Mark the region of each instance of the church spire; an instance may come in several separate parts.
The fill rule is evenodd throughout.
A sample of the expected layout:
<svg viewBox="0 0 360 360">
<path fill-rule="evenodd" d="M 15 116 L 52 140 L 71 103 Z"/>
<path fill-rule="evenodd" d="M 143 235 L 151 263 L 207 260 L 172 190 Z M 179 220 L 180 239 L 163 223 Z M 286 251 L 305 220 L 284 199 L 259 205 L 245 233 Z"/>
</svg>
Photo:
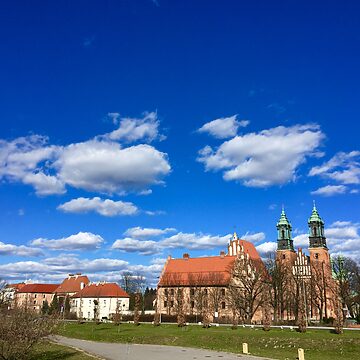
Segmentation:
<svg viewBox="0 0 360 360">
<path fill-rule="evenodd" d="M 312 248 L 317 248 L 321 247 L 323 248 L 327 248 L 325 235 L 324 234 L 324 222 L 320 216 L 318 212 L 314 200 L 314 203 L 311 215 L 308 221 L 309 233 L 309 247 Z"/>
<path fill-rule="evenodd" d="M 277 250 L 289 250 L 294 251 L 293 242 L 291 232 L 292 228 L 291 224 L 288 219 L 285 212 L 284 206 L 283 206 L 279 221 L 278 222 L 276 226 L 278 231 L 277 248 Z"/>
</svg>

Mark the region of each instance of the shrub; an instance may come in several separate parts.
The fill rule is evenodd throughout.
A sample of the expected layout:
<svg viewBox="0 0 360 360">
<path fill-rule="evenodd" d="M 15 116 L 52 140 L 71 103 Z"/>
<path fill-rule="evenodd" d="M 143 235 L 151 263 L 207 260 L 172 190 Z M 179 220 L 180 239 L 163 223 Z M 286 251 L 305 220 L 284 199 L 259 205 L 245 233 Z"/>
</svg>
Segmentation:
<svg viewBox="0 0 360 360">
<path fill-rule="evenodd" d="M 31 354 L 31 350 L 34 345 L 38 343 L 44 338 L 54 333 L 58 323 L 58 320 L 56 316 L 39 315 L 32 311 L 18 308 L 11 311 L 2 311 L 0 314 L 0 358 L 4 360 L 27 359 Z"/>
</svg>

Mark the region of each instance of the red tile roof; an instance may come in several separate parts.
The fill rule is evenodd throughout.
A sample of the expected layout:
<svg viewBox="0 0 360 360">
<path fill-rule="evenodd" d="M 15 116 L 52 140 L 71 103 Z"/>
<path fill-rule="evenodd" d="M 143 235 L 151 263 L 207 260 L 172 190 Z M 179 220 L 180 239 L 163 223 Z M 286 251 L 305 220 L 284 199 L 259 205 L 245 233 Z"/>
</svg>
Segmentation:
<svg viewBox="0 0 360 360">
<path fill-rule="evenodd" d="M 81 289 L 81 282 L 85 285 L 89 284 L 89 280 L 87 276 L 81 275 L 69 275 L 69 277 L 65 279 L 55 291 L 55 293 L 59 294 L 64 293 L 62 294 L 71 293 L 76 293 L 80 291 Z"/>
<path fill-rule="evenodd" d="M 8 284 L 7 283 L 6 288 L 14 289 L 18 291 L 19 290 L 27 284 L 23 283 L 17 283 L 15 284 Z"/>
<path fill-rule="evenodd" d="M 85 298 L 89 297 L 93 298 L 110 297 L 114 297 L 118 298 L 123 297 L 129 297 L 129 296 L 118 284 L 114 283 L 95 283 L 87 286 L 72 297 L 77 298 L 81 298 L 79 297 Z"/>
<path fill-rule="evenodd" d="M 236 256 L 224 255 L 226 256 L 218 256 L 195 258 L 169 259 L 166 263 L 158 285 L 163 287 L 170 286 L 212 286 L 216 285 L 223 286 L 229 284 L 231 273 Z M 248 253 L 250 258 L 256 262 L 261 261 L 259 254 L 253 244 L 244 240 L 238 240 L 240 245 L 242 245 L 245 253 Z"/>
<path fill-rule="evenodd" d="M 19 293 L 53 293 L 55 289 L 60 285 L 58 284 L 27 284 L 21 288 L 18 292 Z"/>
</svg>

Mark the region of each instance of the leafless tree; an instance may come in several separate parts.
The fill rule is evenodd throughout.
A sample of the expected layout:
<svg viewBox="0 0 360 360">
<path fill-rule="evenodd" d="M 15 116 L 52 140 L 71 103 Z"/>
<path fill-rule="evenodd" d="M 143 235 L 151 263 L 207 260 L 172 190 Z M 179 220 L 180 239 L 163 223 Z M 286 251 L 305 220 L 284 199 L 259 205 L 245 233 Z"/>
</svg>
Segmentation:
<svg viewBox="0 0 360 360">
<path fill-rule="evenodd" d="M 135 325 L 139 325 L 140 318 L 141 302 L 141 293 L 136 293 L 135 295 L 135 299 L 134 316 L 134 323 Z"/>
<path fill-rule="evenodd" d="M 23 308 L 16 308 L 9 311 L 2 309 L 0 315 L 1 319 L 0 324 L 0 359 L 5 360 L 26 359 L 31 356 L 31 350 L 35 344 L 39 343 L 44 338 L 54 333 L 58 324 L 58 320 L 56 316 L 43 316 L 38 314 L 33 311 L 27 310 Z"/>
<path fill-rule="evenodd" d="M 264 287 L 264 279 L 266 275 L 266 270 L 261 260 L 257 261 L 253 261 L 247 254 L 241 254 L 235 261 L 231 274 L 231 278 L 228 290 L 228 294 L 227 298 L 230 305 L 237 313 L 242 321 L 246 323 L 250 323 L 255 313 L 262 304 L 262 294 Z"/>
<path fill-rule="evenodd" d="M 185 311 L 184 313 L 185 302 L 184 289 L 180 287 L 180 288 L 177 289 L 176 310 L 177 314 L 177 324 L 180 328 L 181 327 L 185 326 Z"/>
</svg>

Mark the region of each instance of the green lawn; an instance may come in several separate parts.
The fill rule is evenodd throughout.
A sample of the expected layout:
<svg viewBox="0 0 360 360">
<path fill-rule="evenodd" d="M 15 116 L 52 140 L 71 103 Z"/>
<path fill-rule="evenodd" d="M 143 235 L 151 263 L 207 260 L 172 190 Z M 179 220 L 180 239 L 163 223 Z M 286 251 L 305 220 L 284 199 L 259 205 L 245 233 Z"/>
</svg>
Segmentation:
<svg viewBox="0 0 360 360">
<path fill-rule="evenodd" d="M 30 360 L 94 360 L 94 357 L 91 357 L 81 352 L 68 347 L 63 346 L 49 342 L 44 342 L 37 345 L 32 352 Z"/>
<path fill-rule="evenodd" d="M 96 341 L 147 344 L 156 344 L 204 348 L 238 353 L 242 352 L 242 342 L 248 342 L 250 354 L 280 359 L 297 359 L 297 347 L 305 348 L 305 360 L 329 360 L 333 359 L 360 360 L 360 331 L 348 331 L 341 335 L 337 335 L 325 330 L 310 330 L 303 334 L 288 330 L 272 330 L 266 333 L 261 329 L 240 328 L 233 330 L 229 327 L 213 327 L 209 329 L 204 329 L 200 326 L 193 325 L 183 328 L 179 328 L 175 325 L 162 325 L 158 328 L 148 324 L 143 324 L 137 327 L 132 324 L 122 324 L 118 326 L 111 324 L 103 324 L 87 323 L 83 324 L 73 323 L 67 323 L 61 326 L 59 333 L 65 336 Z"/>
</svg>

